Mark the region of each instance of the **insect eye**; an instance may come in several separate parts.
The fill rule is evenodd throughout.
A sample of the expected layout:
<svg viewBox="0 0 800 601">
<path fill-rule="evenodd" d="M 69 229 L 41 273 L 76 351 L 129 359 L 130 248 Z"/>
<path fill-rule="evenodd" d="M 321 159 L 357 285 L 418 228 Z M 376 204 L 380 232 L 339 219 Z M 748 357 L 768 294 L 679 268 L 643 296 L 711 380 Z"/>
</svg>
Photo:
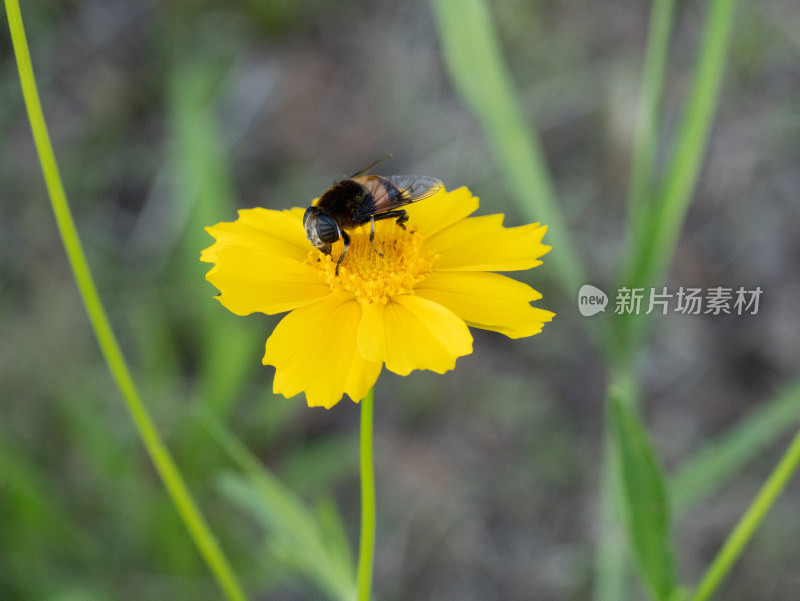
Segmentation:
<svg viewBox="0 0 800 601">
<path fill-rule="evenodd" d="M 326 243 L 332 243 L 338 240 L 340 236 L 339 228 L 335 220 L 329 216 L 322 214 L 324 215 L 319 215 L 317 223 L 317 234 L 320 240 Z"/>
</svg>

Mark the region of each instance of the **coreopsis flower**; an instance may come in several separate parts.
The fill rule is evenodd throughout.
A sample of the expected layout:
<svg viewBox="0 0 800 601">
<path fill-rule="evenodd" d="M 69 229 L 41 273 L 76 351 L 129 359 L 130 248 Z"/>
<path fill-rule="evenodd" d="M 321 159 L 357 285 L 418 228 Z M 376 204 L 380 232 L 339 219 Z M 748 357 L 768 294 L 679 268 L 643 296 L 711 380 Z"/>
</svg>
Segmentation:
<svg viewBox="0 0 800 601">
<path fill-rule="evenodd" d="M 205 277 L 219 290 L 218 301 L 237 315 L 287 313 L 267 340 L 263 363 L 275 366 L 274 392 L 290 397 L 304 392 L 309 405 L 330 408 L 345 395 L 358 402 L 375 383 L 382 368 L 404 376 L 417 369 L 443 373 L 455 367 L 456 359 L 473 351 L 469 326 L 495 331 L 514 339 L 536 334 L 555 314 L 529 304 L 542 296 L 530 286 L 493 271 L 526 270 L 542 263 L 539 258 L 551 249 L 541 242 L 547 226 L 535 224 L 504 228 L 502 214 L 470 217 L 480 203 L 465 186 L 448 193 L 443 187 L 433 197 L 406 207 L 409 218 L 404 230 L 393 219 L 375 222 L 374 245 L 370 241 L 370 225 L 360 226 L 350 231 L 351 243 L 337 275 L 336 263 L 343 250 L 343 241 L 337 241 L 328 255 L 309 244 L 303 225 L 303 207 L 280 211 L 261 208 L 240 210 L 237 221 L 220 223 L 206 229 L 217 241 L 202 252 L 201 260 L 215 264 Z"/>
</svg>

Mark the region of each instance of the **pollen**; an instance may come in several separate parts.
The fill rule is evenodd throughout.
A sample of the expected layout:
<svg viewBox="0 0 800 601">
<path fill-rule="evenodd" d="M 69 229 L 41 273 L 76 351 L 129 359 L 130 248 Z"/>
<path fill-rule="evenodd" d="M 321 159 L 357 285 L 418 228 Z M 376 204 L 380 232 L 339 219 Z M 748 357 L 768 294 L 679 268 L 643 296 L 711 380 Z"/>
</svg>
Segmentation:
<svg viewBox="0 0 800 601">
<path fill-rule="evenodd" d="M 326 255 L 314 249 L 309 253 L 309 261 L 320 269 L 320 274 L 329 284 L 333 292 L 342 291 L 350 292 L 362 303 L 386 303 L 394 296 L 414 293 L 415 286 L 430 274 L 438 255 L 420 250 L 425 237 L 411 228 L 403 229 L 393 221 L 383 221 L 375 223 L 374 249 L 369 239 L 369 225 L 361 226 L 351 231 L 351 242 L 337 276 L 336 264 L 344 247 L 341 241 L 335 244 L 330 255 Z"/>
</svg>

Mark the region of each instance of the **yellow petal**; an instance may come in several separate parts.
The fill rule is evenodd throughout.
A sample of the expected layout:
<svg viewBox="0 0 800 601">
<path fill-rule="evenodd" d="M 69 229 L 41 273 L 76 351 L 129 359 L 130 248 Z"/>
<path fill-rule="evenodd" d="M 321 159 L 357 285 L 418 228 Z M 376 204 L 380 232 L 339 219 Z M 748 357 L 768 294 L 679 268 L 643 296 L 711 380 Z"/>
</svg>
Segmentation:
<svg viewBox="0 0 800 601">
<path fill-rule="evenodd" d="M 386 356 L 385 309 L 385 304 L 380 302 L 374 302 L 372 303 L 365 303 L 362 308 L 362 316 L 358 332 L 357 343 L 360 353 L 369 360 L 383 362 Z"/>
<path fill-rule="evenodd" d="M 444 190 L 431 197 L 405 207 L 409 216 L 408 227 L 415 229 L 426 236 L 430 236 L 450 225 L 471 215 L 479 207 L 479 199 L 473 196 L 466 187 L 462 187 L 450 192 Z"/>
<path fill-rule="evenodd" d="M 273 314 L 288 311 L 330 294 L 330 286 L 321 278 L 318 270 L 294 257 L 287 257 L 259 249 L 230 246 L 215 252 L 216 265 L 205 276 L 220 292 L 218 299 L 229 310 L 239 315 L 245 315 L 255 312 Z"/>
<path fill-rule="evenodd" d="M 389 370 L 401 375 L 407 375 L 414 369 L 426 369 L 441 373 L 454 368 L 457 357 L 472 353 L 472 337 L 465 323 L 450 310 L 432 301 L 412 295 L 401 295 L 393 298 L 387 304 L 375 303 L 365 309 L 358 333 L 358 347 L 364 355 L 374 361 L 383 360 Z"/>
<path fill-rule="evenodd" d="M 540 243 L 547 228 L 537 223 L 510 228 L 502 227 L 503 214 L 485 216 L 469 218 L 456 223 L 425 240 L 422 249 L 438 253 L 440 257 L 435 266 L 435 270 L 484 271 L 507 271 L 528 269 L 540 264 L 538 258 L 550 250 L 549 246 Z"/>
<path fill-rule="evenodd" d="M 278 211 L 261 208 L 239 210 L 239 217 L 236 221 L 219 223 L 206 229 L 217 241 L 201 253 L 201 260 L 207 262 L 215 262 L 219 251 L 230 246 L 256 249 L 279 256 L 292 258 L 302 261 L 306 258 L 311 247 L 306 237 L 302 222 L 304 209 L 296 208 L 283 211 Z"/>
<path fill-rule="evenodd" d="M 364 397 L 377 380 L 381 367 L 379 362 L 365 360 L 357 350 L 356 337 L 361 316 L 361 307 L 351 294 L 337 293 L 290 312 L 277 326 L 267 341 L 263 363 L 276 366 L 273 392 L 289 397 L 305 391 L 309 406 L 333 407 L 345 394 L 357 401 Z"/>
<path fill-rule="evenodd" d="M 549 311 L 530 306 L 529 302 L 541 298 L 541 294 L 526 284 L 498 274 L 483 272 L 469 272 L 454 271 L 433 273 L 415 287 L 417 296 L 431 300 L 448 308 L 471 326 L 499 332 L 513 338 L 529 336 L 540 332 L 545 322 L 550 322 L 554 314 Z"/>
</svg>

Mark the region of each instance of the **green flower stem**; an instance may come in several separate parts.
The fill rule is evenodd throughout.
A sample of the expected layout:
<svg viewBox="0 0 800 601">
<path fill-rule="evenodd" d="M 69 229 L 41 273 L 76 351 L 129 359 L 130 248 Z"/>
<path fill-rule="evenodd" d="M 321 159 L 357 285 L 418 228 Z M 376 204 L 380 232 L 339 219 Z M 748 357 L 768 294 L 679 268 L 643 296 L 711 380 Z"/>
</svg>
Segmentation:
<svg viewBox="0 0 800 601">
<path fill-rule="evenodd" d="M 357 601 L 369 601 L 371 592 L 375 539 L 376 512 L 373 453 L 373 412 L 374 387 L 361 402 L 360 460 L 361 478 L 362 510 L 361 531 L 357 572 Z"/>
<path fill-rule="evenodd" d="M 705 601 L 713 594 L 738 558 L 746 544 L 753 535 L 763 519 L 779 496 L 800 464 L 800 431 L 798 431 L 786 452 L 759 492 L 757 496 L 731 533 L 698 586 L 692 601 Z"/>
<path fill-rule="evenodd" d="M 233 601 L 246 601 L 245 596 L 219 546 L 201 514 L 170 454 L 160 437 L 139 395 L 103 307 L 86 260 L 69 206 L 52 147 L 41 106 L 18 0 L 4 0 L 24 98 L 34 139 L 55 218 L 85 307 L 100 347 L 113 377 L 124 398 L 147 451 L 198 549 L 229 599 Z"/>
</svg>

